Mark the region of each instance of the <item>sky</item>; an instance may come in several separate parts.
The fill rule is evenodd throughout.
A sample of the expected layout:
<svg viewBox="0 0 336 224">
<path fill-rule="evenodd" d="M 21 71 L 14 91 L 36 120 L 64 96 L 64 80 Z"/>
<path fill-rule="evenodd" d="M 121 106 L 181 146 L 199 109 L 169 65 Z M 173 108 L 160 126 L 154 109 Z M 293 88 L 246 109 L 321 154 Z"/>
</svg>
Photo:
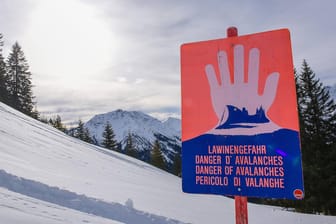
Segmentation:
<svg viewBox="0 0 336 224">
<path fill-rule="evenodd" d="M 239 35 L 243 35 L 283 28 L 289 28 L 291 35 L 294 65 L 299 70 L 304 58 L 325 85 L 336 85 L 336 62 L 336 16 L 334 12 L 336 1 L 299 0 L 295 1 L 285 0 L 258 0 L 252 1 L 237 0 L 233 1 L 221 0 L 194 1 L 190 0 L 173 0 L 169 1 L 157 0 L 8 0 L 0 0 L 0 32 L 4 37 L 4 56 L 7 56 L 16 40 L 21 45 L 32 72 L 33 92 L 36 97 L 38 111 L 44 116 L 60 115 L 65 123 L 89 120 L 93 115 L 112 111 L 117 109 L 142 111 L 163 120 L 169 116 L 180 117 L 180 48 L 181 44 L 226 37 L 226 29 L 231 26 L 237 26 Z"/>
</svg>

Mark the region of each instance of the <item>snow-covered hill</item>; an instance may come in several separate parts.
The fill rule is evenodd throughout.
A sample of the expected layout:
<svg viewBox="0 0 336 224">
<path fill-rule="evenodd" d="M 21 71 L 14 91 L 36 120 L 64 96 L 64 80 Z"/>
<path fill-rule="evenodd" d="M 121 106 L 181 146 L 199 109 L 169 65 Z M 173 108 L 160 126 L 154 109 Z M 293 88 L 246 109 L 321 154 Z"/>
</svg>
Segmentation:
<svg viewBox="0 0 336 224">
<path fill-rule="evenodd" d="M 175 118 L 170 118 L 163 122 L 162 122 L 157 119 L 139 111 L 125 111 L 120 109 L 115 111 L 103 114 L 96 115 L 91 119 L 85 123 L 85 127 L 88 128 L 90 133 L 99 145 L 102 143 L 104 129 L 108 121 L 112 126 L 116 140 L 121 143 L 123 148 L 125 148 L 127 137 L 131 133 L 134 144 L 139 153 L 141 160 L 148 161 L 149 154 L 155 139 L 160 140 L 161 148 L 167 162 L 171 164 L 176 153 L 180 153 L 181 149 L 181 143 L 180 134 L 181 136 L 180 120 Z"/>
<path fill-rule="evenodd" d="M 55 129 L 30 118 L 0 103 L 0 223 L 31 224 L 65 224 L 78 223 L 114 224 L 118 223 L 155 224 L 190 223 L 200 224 L 225 223 L 234 223 L 234 200 L 222 196 L 185 194 L 181 192 L 181 180 L 177 177 L 137 160 L 118 153 L 105 150 L 70 137 Z M 336 223 L 336 217 L 301 214 L 284 211 L 280 208 L 249 204 L 249 224 L 283 224 L 292 224 L 297 223 L 314 224 L 318 223 L 331 224 Z"/>
</svg>

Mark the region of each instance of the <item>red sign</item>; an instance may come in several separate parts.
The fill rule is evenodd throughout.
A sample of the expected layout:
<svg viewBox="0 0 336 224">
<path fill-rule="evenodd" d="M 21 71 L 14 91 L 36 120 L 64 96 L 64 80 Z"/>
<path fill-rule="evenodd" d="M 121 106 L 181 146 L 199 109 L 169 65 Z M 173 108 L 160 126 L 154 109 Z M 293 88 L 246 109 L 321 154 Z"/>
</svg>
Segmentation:
<svg viewBox="0 0 336 224">
<path fill-rule="evenodd" d="M 263 197 L 301 199 L 294 191 L 299 190 L 303 198 L 303 187 L 296 94 L 291 50 L 290 35 L 287 29 L 278 30 L 242 36 L 184 44 L 181 48 L 182 119 L 182 141 L 183 191 L 193 193 L 205 193 Z"/>
</svg>

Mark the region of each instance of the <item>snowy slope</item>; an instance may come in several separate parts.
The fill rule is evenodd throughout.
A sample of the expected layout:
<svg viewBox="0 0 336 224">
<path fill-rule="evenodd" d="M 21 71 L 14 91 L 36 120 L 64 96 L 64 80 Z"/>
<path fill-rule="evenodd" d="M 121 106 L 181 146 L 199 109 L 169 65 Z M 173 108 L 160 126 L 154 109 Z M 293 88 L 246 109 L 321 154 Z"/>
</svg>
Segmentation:
<svg viewBox="0 0 336 224">
<path fill-rule="evenodd" d="M 155 224 L 166 223 L 234 223 L 234 200 L 220 196 L 185 194 L 181 192 L 181 180 L 176 177 L 142 162 L 114 152 L 107 151 L 101 148 L 87 144 L 64 134 L 46 125 L 36 121 L 0 103 L 0 223 L 41 223 L 45 224 L 64 223 L 130 223 L 143 224 L 151 223 Z M 304 223 L 309 224 L 322 223 L 329 224 L 336 223 L 336 217 L 308 215 L 283 211 L 279 208 L 249 204 L 249 223 L 267 224 L 271 223 L 278 224 Z"/>
<path fill-rule="evenodd" d="M 90 214 L 81 212 L 75 210 L 69 209 L 50 203 L 33 198 L 25 196 L 26 195 L 16 193 L 0 187 L 0 223 L 5 224 L 18 224 L 22 223 L 27 224 L 67 224 L 88 223 L 111 224 L 119 224 L 120 222 L 115 221 Z"/>
</svg>

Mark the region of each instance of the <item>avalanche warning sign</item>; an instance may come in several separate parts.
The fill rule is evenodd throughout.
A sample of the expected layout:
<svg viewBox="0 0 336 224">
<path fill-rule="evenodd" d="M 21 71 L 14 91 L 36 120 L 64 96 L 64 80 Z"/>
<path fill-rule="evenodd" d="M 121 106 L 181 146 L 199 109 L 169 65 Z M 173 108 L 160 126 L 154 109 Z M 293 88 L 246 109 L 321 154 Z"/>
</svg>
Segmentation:
<svg viewBox="0 0 336 224">
<path fill-rule="evenodd" d="M 184 192 L 256 197 L 302 199 L 304 190 L 303 183 L 297 107 L 290 38 L 289 30 L 284 29 L 260 33 L 185 44 L 181 45 L 182 124 L 182 179 Z"/>
</svg>

